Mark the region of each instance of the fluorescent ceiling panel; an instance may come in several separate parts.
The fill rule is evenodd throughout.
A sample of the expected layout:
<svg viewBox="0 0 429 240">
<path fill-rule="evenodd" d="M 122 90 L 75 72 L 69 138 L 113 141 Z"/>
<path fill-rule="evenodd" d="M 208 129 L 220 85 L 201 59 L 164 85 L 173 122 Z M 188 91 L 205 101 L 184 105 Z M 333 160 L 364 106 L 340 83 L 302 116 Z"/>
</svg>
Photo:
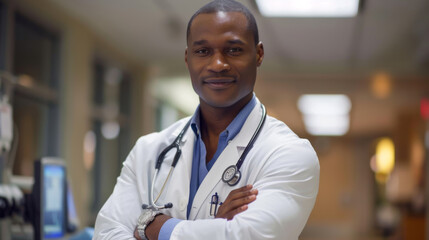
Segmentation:
<svg viewBox="0 0 429 240">
<path fill-rule="evenodd" d="M 307 131 L 312 135 L 339 136 L 346 134 L 348 132 L 350 123 L 349 113 L 351 109 L 351 103 L 349 98 L 345 95 L 337 94 L 338 95 L 315 94 L 308 94 L 300 97 L 298 101 L 298 109 L 302 112 L 305 126 Z"/>
<path fill-rule="evenodd" d="M 359 6 L 359 0 L 256 0 L 257 5 L 262 15 L 268 17 L 353 17 L 357 15 Z"/>
<path fill-rule="evenodd" d="M 344 135 L 348 132 L 349 128 L 349 115 L 340 115 L 336 116 L 326 115 L 304 115 L 304 122 L 306 129 L 311 135 L 322 136 L 340 136 Z"/>
<path fill-rule="evenodd" d="M 322 115 L 337 115 L 348 114 L 351 108 L 351 103 L 349 99 L 346 95 L 340 94 L 305 94 L 300 97 L 298 101 L 298 106 L 301 112 L 305 114 Z"/>
</svg>

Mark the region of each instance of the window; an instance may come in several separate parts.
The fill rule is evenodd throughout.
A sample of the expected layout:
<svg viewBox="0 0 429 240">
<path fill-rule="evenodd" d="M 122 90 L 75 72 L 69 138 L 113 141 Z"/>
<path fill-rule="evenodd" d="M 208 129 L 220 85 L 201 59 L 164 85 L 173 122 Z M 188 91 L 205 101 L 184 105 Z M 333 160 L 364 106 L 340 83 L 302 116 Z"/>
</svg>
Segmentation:
<svg viewBox="0 0 429 240">
<path fill-rule="evenodd" d="M 130 151 L 131 145 L 130 115 L 131 113 L 131 77 L 127 73 L 120 69 L 112 66 L 101 60 L 97 59 L 94 63 L 93 68 L 93 105 L 94 113 L 92 122 L 93 134 L 95 137 L 95 145 L 94 164 L 92 169 L 93 183 L 93 189 L 92 213 L 94 220 L 99 210 L 110 195 L 116 182 L 116 178 L 112 178 L 112 176 L 118 176 L 122 167 L 122 163 Z"/>
<path fill-rule="evenodd" d="M 13 42 L 12 59 L 7 59 L 12 65 L 11 73 L 18 78 L 14 88 L 12 102 L 15 127 L 15 133 L 19 136 L 13 173 L 19 175 L 27 175 L 31 176 L 33 173 L 33 163 L 35 159 L 44 156 L 59 156 L 60 147 L 59 128 L 58 89 L 59 81 L 58 77 L 59 61 L 59 40 L 56 34 L 46 29 L 22 15 L 18 13 L 14 13 L 13 22 Z"/>
</svg>

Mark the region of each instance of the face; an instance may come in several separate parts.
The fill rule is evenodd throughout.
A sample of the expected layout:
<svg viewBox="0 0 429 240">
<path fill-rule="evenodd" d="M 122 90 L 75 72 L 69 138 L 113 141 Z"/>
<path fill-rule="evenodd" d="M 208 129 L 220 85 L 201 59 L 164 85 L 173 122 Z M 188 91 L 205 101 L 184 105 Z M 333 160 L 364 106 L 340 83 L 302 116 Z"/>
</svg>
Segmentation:
<svg viewBox="0 0 429 240">
<path fill-rule="evenodd" d="M 219 108 L 232 107 L 243 102 L 251 99 L 256 78 L 257 67 L 262 63 L 264 53 L 262 42 L 255 45 L 252 33 L 247 26 L 247 20 L 244 14 L 237 12 L 216 12 L 218 13 L 202 14 L 195 17 L 190 28 L 190 34 L 187 42 L 188 46 L 185 53 L 185 61 L 187 65 L 195 92 L 199 95 L 201 106 L 205 104 L 214 107 Z"/>
</svg>

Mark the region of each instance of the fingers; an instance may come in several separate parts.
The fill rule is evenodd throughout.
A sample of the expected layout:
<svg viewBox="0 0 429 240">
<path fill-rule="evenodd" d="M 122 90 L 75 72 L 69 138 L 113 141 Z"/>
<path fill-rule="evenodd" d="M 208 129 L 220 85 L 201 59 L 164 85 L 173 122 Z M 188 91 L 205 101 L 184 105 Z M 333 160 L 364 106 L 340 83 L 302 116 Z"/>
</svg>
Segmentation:
<svg viewBox="0 0 429 240">
<path fill-rule="evenodd" d="M 248 205 L 244 205 L 237 208 L 236 208 L 227 212 L 226 211 L 223 217 L 224 218 L 226 218 L 228 220 L 232 220 L 234 216 L 242 212 L 243 212 L 248 209 Z M 218 218 L 217 215 L 216 217 Z"/>
<path fill-rule="evenodd" d="M 230 220 L 237 214 L 242 212 L 248 209 L 248 204 L 256 200 L 256 197 L 258 193 L 258 189 L 253 189 L 253 185 L 247 185 L 245 186 L 231 191 L 226 199 L 223 203 L 219 208 L 217 213 L 216 218 L 226 218 Z"/>
<path fill-rule="evenodd" d="M 231 210 L 244 206 L 256 200 L 256 196 L 257 192 L 256 190 L 254 191 L 249 191 L 239 194 L 233 196 L 235 197 L 239 195 L 240 197 L 227 201 L 226 200 L 223 204 L 227 203 L 228 208 Z"/>
<path fill-rule="evenodd" d="M 254 187 L 251 185 L 246 185 L 246 186 L 236 189 L 230 192 L 229 196 L 227 198 L 231 199 L 232 200 L 239 198 L 241 198 L 250 195 L 255 194 L 255 190 L 257 195 L 257 189 L 251 189 Z"/>
<path fill-rule="evenodd" d="M 243 187 L 242 188 L 236 189 L 230 192 L 227 198 L 224 202 L 224 204 L 227 203 L 234 202 L 234 204 L 242 204 L 249 203 L 255 200 L 259 190 L 251 188 L 254 186 L 250 185 L 248 185 Z M 253 197 L 254 195 L 254 199 Z"/>
</svg>

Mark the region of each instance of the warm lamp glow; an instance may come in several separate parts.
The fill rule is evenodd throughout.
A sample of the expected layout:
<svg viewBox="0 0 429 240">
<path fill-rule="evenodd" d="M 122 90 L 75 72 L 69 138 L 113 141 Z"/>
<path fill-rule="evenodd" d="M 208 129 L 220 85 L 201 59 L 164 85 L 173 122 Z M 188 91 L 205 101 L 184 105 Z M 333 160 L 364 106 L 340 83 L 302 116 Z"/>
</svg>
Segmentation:
<svg viewBox="0 0 429 240">
<path fill-rule="evenodd" d="M 34 84 L 34 80 L 30 75 L 22 74 L 20 75 L 19 75 L 18 79 L 18 83 L 23 86 L 28 87 L 32 87 Z"/>
<path fill-rule="evenodd" d="M 391 93 L 392 91 L 392 80 L 390 75 L 386 73 L 381 72 L 374 75 L 371 80 L 371 90 L 374 96 L 381 99 L 387 98 Z"/>
<path fill-rule="evenodd" d="M 378 143 L 376 147 L 376 169 L 377 173 L 386 174 L 384 175 L 389 175 L 393 169 L 395 164 L 395 160 L 394 145 L 392 140 L 388 138 L 382 138 Z"/>
</svg>

